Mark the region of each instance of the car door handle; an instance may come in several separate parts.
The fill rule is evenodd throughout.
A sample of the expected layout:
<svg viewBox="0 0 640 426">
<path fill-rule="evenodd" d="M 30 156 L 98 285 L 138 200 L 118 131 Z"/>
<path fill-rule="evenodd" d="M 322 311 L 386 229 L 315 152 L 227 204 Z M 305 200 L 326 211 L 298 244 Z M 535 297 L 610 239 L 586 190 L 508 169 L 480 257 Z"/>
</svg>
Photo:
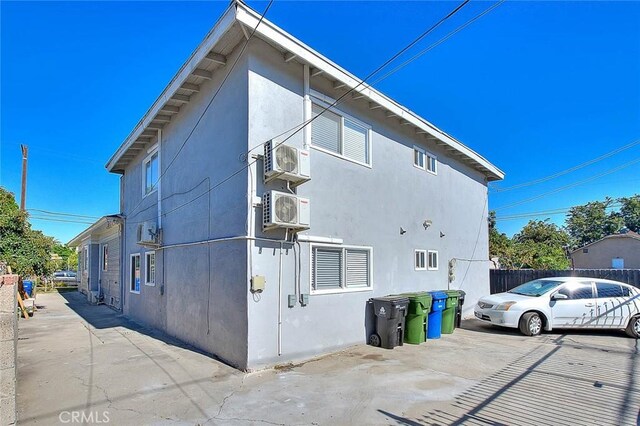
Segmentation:
<svg viewBox="0 0 640 426">
<path fill-rule="evenodd" d="M 584 305 L 586 306 L 584 307 L 593 307 L 596 305 L 593 303 L 589 303 Z"/>
</svg>

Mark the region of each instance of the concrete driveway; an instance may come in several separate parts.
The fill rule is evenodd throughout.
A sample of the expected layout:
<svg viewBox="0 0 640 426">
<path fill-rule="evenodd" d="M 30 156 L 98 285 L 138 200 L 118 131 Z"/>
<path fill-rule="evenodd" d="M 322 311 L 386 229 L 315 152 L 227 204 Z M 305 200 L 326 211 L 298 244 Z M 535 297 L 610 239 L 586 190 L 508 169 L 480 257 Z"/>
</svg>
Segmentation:
<svg viewBox="0 0 640 426">
<path fill-rule="evenodd" d="M 20 424 L 83 424 L 109 423 L 117 425 L 168 424 L 202 425 L 288 424 L 378 424 L 383 425 L 464 424 L 487 425 L 602 425 L 637 424 L 640 418 L 640 372 L 637 342 L 617 332 L 550 333 L 537 338 L 527 338 L 514 331 L 495 329 L 471 319 L 452 335 L 418 346 L 406 345 L 391 351 L 362 345 L 300 365 L 244 374 L 160 333 L 136 325 L 103 306 L 91 306 L 77 293 L 37 295 L 41 309 L 29 321 L 20 321 L 18 356 L 18 403 Z"/>
</svg>

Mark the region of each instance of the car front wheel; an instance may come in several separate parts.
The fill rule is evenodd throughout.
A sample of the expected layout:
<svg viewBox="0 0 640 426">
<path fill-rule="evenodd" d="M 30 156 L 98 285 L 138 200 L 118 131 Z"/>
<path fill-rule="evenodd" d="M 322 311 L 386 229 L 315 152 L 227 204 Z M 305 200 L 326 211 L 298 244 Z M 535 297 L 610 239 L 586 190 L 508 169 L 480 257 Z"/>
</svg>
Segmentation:
<svg viewBox="0 0 640 426">
<path fill-rule="evenodd" d="M 522 315 L 519 324 L 519 328 L 522 333 L 527 336 L 535 336 L 539 335 L 542 331 L 543 325 L 540 315 L 534 312 L 529 312 Z"/>
<path fill-rule="evenodd" d="M 636 339 L 640 338 L 640 316 L 636 316 L 630 320 L 626 330 L 626 333 L 631 337 Z"/>
</svg>

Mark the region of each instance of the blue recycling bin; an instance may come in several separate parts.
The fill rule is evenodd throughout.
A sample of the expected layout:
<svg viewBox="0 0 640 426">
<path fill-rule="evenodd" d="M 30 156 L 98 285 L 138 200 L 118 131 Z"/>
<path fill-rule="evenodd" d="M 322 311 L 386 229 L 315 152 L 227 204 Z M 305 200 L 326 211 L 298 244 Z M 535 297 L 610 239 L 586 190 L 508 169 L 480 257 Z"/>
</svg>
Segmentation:
<svg viewBox="0 0 640 426">
<path fill-rule="evenodd" d="M 437 339 L 441 337 L 442 312 L 445 308 L 447 297 L 448 297 L 446 293 L 441 291 L 431 292 L 432 298 L 432 304 L 431 311 L 428 316 L 427 337 L 429 339 Z"/>
<path fill-rule="evenodd" d="M 34 296 L 33 295 L 33 282 L 29 280 L 24 280 L 23 283 L 23 288 L 26 294 L 30 297 Z"/>
</svg>

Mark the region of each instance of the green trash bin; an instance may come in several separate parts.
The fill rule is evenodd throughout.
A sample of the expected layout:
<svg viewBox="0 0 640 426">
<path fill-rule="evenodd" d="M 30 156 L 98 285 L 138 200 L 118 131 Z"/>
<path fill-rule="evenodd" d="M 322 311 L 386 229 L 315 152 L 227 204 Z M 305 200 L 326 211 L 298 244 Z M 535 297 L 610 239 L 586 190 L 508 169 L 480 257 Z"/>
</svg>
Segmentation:
<svg viewBox="0 0 640 426">
<path fill-rule="evenodd" d="M 409 302 L 407 314 L 405 321 L 405 331 L 404 342 L 411 344 L 419 344 L 426 341 L 426 333 L 428 317 L 431 308 L 432 296 L 427 292 L 418 292 L 414 293 L 402 294 L 409 298 Z"/>
<path fill-rule="evenodd" d="M 447 298 L 445 308 L 442 314 L 442 321 L 441 334 L 453 334 L 455 327 L 456 312 L 459 298 L 460 294 L 457 290 L 440 290 L 447 294 Z"/>
</svg>

